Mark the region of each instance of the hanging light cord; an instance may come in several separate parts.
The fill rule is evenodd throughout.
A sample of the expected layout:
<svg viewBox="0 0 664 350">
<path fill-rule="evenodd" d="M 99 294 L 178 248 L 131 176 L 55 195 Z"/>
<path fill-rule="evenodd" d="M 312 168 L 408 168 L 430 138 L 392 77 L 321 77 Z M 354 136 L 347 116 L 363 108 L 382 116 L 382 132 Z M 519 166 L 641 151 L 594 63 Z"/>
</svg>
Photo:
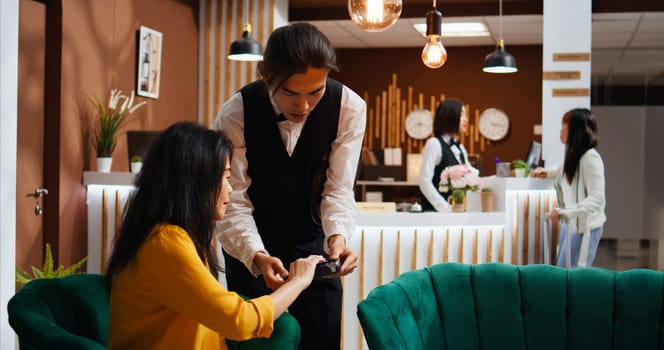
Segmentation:
<svg viewBox="0 0 664 350">
<path fill-rule="evenodd" d="M 245 23 L 249 23 L 249 14 L 248 7 L 249 5 L 247 0 L 244 1 L 243 12 L 243 18 L 245 21 Z"/>
<path fill-rule="evenodd" d="M 502 33 L 502 21 L 503 23 L 502 14 L 502 0 L 499 0 L 499 30 L 500 40 L 504 39 L 503 38 Z"/>
</svg>

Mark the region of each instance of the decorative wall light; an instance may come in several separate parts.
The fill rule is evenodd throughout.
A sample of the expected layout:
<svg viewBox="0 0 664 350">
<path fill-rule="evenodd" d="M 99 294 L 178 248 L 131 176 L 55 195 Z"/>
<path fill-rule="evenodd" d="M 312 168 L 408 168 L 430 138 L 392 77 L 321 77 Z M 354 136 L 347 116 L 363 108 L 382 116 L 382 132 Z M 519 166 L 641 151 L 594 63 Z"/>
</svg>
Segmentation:
<svg viewBox="0 0 664 350">
<path fill-rule="evenodd" d="M 385 30 L 392 26 L 399 18 L 402 10 L 402 0 L 348 0 L 348 9 L 351 19 L 363 30 L 371 32 L 380 32 Z"/>
<path fill-rule="evenodd" d="M 231 60 L 242 61 L 261 61 L 263 58 L 261 45 L 255 40 L 250 37 L 251 33 L 251 24 L 249 23 L 248 6 L 248 0 L 245 0 L 243 8 L 243 17 L 245 21 L 241 38 L 232 42 L 230 46 L 229 55 L 226 57 Z"/>
<path fill-rule="evenodd" d="M 442 14 L 436 8 L 436 0 L 433 0 L 433 6 L 431 10 L 426 13 L 426 22 L 427 26 L 426 33 L 427 40 L 422 53 L 422 60 L 425 65 L 430 68 L 438 68 L 445 64 L 447 57 L 447 53 L 442 43 L 441 27 L 442 21 Z"/>
<path fill-rule="evenodd" d="M 485 57 L 485 64 L 482 71 L 489 73 L 513 73 L 518 71 L 515 58 L 504 49 L 504 41 L 502 35 L 502 0 L 499 0 L 499 40 L 495 51 Z"/>
</svg>

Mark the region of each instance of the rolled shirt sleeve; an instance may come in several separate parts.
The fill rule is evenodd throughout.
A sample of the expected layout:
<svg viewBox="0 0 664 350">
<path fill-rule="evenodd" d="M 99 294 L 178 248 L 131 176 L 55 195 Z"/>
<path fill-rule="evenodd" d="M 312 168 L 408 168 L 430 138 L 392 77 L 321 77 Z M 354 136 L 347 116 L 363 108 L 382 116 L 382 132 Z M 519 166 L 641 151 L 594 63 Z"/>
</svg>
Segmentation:
<svg viewBox="0 0 664 350">
<path fill-rule="evenodd" d="M 248 166 L 246 155 L 246 143 L 244 137 L 244 127 L 243 104 L 241 93 L 237 93 L 223 106 L 215 121 L 214 128 L 223 131 L 230 140 L 233 146 L 233 156 L 231 162 L 231 172 L 229 180 L 233 190 L 230 196 L 230 202 L 222 220 L 218 221 L 216 233 L 224 249 L 227 253 L 241 261 L 256 277 L 262 272 L 254 265 L 253 261 L 256 253 L 260 251 L 267 253 L 252 214 L 254 209 L 247 192 L 252 180 L 247 172 Z"/>
<path fill-rule="evenodd" d="M 344 85 L 342 95 L 338 129 L 336 137 L 332 144 L 327 173 L 327 179 L 324 185 L 321 204 L 321 217 L 325 238 L 324 251 L 329 252 L 327 244 L 330 236 L 338 234 L 343 235 L 348 243 L 356 227 L 356 214 L 354 194 L 354 183 L 361 151 L 363 138 L 366 126 L 366 104 L 362 98 Z"/>
</svg>

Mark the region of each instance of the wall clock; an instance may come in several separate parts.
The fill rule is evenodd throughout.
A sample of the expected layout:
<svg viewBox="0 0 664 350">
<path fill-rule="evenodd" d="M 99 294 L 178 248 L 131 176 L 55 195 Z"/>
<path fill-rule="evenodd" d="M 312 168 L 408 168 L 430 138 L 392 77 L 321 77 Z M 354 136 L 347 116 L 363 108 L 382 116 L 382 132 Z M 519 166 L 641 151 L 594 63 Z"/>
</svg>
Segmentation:
<svg viewBox="0 0 664 350">
<path fill-rule="evenodd" d="M 433 116 L 429 110 L 421 109 L 412 110 L 405 118 L 405 126 L 407 134 L 411 137 L 415 139 L 425 139 L 432 135 L 433 127 Z"/>
<path fill-rule="evenodd" d="M 484 137 L 492 141 L 498 141 L 504 139 L 509 132 L 510 122 L 508 115 L 502 110 L 495 108 L 488 108 L 480 113 L 478 125 L 479 131 L 482 135 Z"/>
</svg>

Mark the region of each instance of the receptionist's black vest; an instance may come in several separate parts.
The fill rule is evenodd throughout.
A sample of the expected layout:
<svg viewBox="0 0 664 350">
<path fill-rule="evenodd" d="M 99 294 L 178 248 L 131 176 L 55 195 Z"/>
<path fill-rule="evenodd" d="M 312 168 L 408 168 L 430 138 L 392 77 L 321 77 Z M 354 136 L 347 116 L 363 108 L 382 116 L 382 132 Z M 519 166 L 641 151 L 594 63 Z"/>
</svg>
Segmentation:
<svg viewBox="0 0 664 350">
<path fill-rule="evenodd" d="M 438 190 L 442 171 L 446 168 L 446 167 L 459 164 L 459 162 L 454 155 L 451 149 L 451 146 L 443 140 L 442 136 L 438 135 L 434 137 L 439 141 L 441 146 L 442 154 L 441 160 L 434 169 L 433 175 L 431 180 L 434 186 Z M 428 210 L 433 209 L 433 207 L 427 199 L 422 195 L 423 209 Z M 451 192 L 450 190 L 446 192 L 440 192 L 440 193 L 446 201 Z"/>
<path fill-rule="evenodd" d="M 248 174 L 252 180 L 247 192 L 254 207 L 253 216 L 260 234 L 267 249 L 277 249 L 321 239 L 323 235 L 320 219 L 320 202 L 329 162 L 331 146 L 337 134 L 342 90 L 343 84 L 328 78 L 324 95 L 313 111 L 308 116 L 292 155 L 289 156 L 280 135 L 275 113 L 269 98 L 268 89 L 262 80 L 256 81 L 241 89 L 244 108 L 244 135 L 246 143 L 246 156 L 248 163 Z"/>
</svg>

